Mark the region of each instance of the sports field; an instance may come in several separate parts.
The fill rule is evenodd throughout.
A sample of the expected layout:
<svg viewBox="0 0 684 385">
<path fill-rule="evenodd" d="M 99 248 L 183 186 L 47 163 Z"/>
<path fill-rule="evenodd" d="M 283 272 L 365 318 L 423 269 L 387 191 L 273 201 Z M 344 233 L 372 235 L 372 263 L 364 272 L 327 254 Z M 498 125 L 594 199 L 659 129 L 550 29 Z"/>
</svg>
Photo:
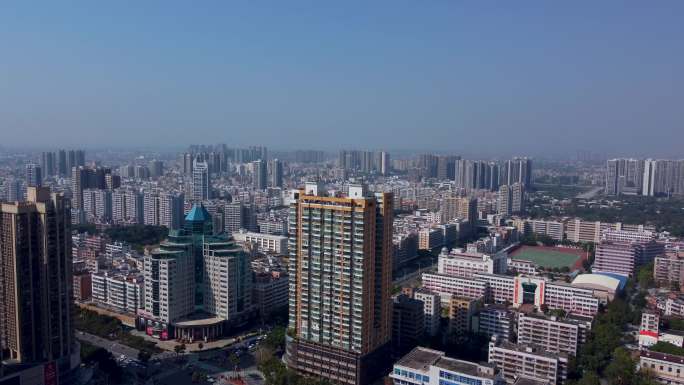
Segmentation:
<svg viewBox="0 0 684 385">
<path fill-rule="evenodd" d="M 553 247 L 523 246 L 515 250 L 511 255 L 512 258 L 532 261 L 540 267 L 557 268 L 567 266 L 571 268 L 576 265 L 576 264 L 581 257 L 583 252 L 580 250 L 576 250 L 564 248 L 559 250 Z"/>
</svg>

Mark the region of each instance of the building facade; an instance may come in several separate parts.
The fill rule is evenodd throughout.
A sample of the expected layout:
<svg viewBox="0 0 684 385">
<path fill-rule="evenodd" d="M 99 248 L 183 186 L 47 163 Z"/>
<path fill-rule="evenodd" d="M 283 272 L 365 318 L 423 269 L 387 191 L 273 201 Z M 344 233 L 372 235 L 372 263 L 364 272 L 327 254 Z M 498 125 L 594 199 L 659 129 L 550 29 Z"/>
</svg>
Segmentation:
<svg viewBox="0 0 684 385">
<path fill-rule="evenodd" d="M 2 358 L 21 364 L 53 361 L 61 375 L 69 371 L 71 367 L 71 355 L 75 352 L 71 316 L 73 296 L 70 208 L 69 200 L 44 187 L 28 187 L 27 201 L 1 204 L 0 210 L 0 335 L 3 345 Z"/>
<path fill-rule="evenodd" d="M 285 361 L 289 367 L 309 375 L 322 376 L 343 384 L 365 384 L 388 368 L 388 362 L 391 334 L 391 272 L 392 194 L 384 193 L 371 195 L 366 193 L 363 186 L 350 186 L 347 196 L 325 196 L 322 186 L 307 183 L 304 190 L 300 190 L 290 208 L 291 257 L 289 270 L 290 282 L 290 329 L 294 334 L 288 341 Z"/>
</svg>

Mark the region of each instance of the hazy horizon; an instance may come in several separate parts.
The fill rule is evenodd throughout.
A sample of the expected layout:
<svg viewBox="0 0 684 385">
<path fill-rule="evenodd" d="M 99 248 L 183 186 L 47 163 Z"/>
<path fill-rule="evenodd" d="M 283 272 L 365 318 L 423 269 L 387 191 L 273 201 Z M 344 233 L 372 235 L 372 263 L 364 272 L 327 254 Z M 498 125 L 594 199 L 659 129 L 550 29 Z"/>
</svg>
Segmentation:
<svg viewBox="0 0 684 385">
<path fill-rule="evenodd" d="M 576 151 L 589 151 L 607 156 L 683 157 L 684 52 L 682 47 L 684 3 L 676 1 L 651 2 L 539 2 L 487 4 L 438 1 L 421 3 L 401 1 L 333 4 L 294 2 L 111 3 L 41 4 L 40 8 L 21 2 L 0 4 L 0 30 L 3 58 L 0 62 L 0 148 L 184 148 L 191 144 L 225 143 L 232 146 L 264 145 L 275 150 L 352 148 L 512 156 L 573 157 Z"/>
</svg>

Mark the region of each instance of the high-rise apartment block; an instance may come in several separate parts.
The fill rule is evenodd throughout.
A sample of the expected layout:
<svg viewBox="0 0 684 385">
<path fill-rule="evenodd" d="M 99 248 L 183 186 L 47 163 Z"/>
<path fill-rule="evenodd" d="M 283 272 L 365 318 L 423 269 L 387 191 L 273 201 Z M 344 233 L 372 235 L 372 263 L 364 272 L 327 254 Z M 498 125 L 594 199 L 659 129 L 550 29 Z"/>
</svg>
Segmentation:
<svg viewBox="0 0 684 385">
<path fill-rule="evenodd" d="M 684 195 L 684 160 L 642 159 L 628 159 L 620 158 L 608 160 L 606 166 L 606 175 L 605 194 L 610 195 L 633 195 L 656 196 Z"/>
<path fill-rule="evenodd" d="M 501 183 L 510 185 L 517 184 L 521 184 L 523 189 L 529 189 L 532 184 L 532 159 L 525 157 L 517 157 L 510 160 L 505 161 L 502 167 L 501 174 Z"/>
<path fill-rule="evenodd" d="M 103 223 L 107 223 L 111 221 L 112 217 L 112 193 L 110 190 L 90 189 L 85 189 L 83 192 L 83 211 L 88 222 Z"/>
<path fill-rule="evenodd" d="M 46 188 L 29 187 L 26 201 L 1 204 L 0 212 L 0 335 L 3 346 L 2 358 L 19 363 L 30 363 L 56 361 L 60 374 L 69 370 L 71 356 L 74 350 L 71 310 L 73 296 L 70 207 L 68 200 Z"/>
<path fill-rule="evenodd" d="M 131 189 L 117 189 L 112 191 L 112 221 L 116 224 L 144 224 L 144 219 L 143 195 L 138 191 Z"/>
<path fill-rule="evenodd" d="M 422 302 L 423 304 L 424 326 L 426 335 L 430 336 L 434 336 L 438 334 L 439 330 L 441 314 L 441 301 L 439 296 L 435 293 L 430 292 L 426 290 L 419 290 L 414 293 L 414 298 Z"/>
<path fill-rule="evenodd" d="M 257 231 L 256 222 L 256 214 L 251 204 L 235 201 L 226 204 L 224 208 L 224 217 L 225 233 L 232 234 L 238 233 L 241 229 L 245 229 L 249 231 Z"/>
<path fill-rule="evenodd" d="M 511 185 L 504 185 L 500 186 L 497 198 L 497 213 L 500 215 L 505 215 L 518 214 L 523 212 L 525 207 L 525 193 L 524 186 L 518 182 Z"/>
<path fill-rule="evenodd" d="M 194 202 L 200 202 L 206 200 L 211 199 L 212 195 L 212 191 L 209 167 L 207 162 L 198 158 L 193 161 L 192 176 L 192 195 L 191 197 Z"/>
<path fill-rule="evenodd" d="M 253 185 L 254 189 L 261 190 L 265 190 L 268 186 L 268 182 L 267 165 L 266 161 L 262 160 L 259 160 L 252 162 L 253 172 Z"/>
<path fill-rule="evenodd" d="M 40 165 L 43 173 L 43 178 L 54 176 L 57 174 L 55 152 L 42 152 L 41 155 Z"/>
<path fill-rule="evenodd" d="M 461 335 L 470 331 L 471 321 L 473 315 L 477 309 L 481 300 L 464 297 L 452 296 L 449 303 L 449 332 L 456 335 Z"/>
<path fill-rule="evenodd" d="M 26 182 L 28 186 L 40 187 L 44 178 L 43 174 L 43 170 L 40 165 L 34 163 L 30 163 L 26 165 Z"/>
<path fill-rule="evenodd" d="M 425 333 L 423 303 L 419 300 L 411 298 L 405 294 L 398 294 L 393 299 L 392 332 L 392 355 L 399 356 L 405 354 L 419 344 Z"/>
<path fill-rule="evenodd" d="M 366 384 L 387 369 L 391 335 L 391 289 L 392 193 L 367 194 L 362 186 L 349 186 L 348 196 L 326 196 L 320 185 L 307 183 L 304 190 L 298 192 L 290 208 L 290 227 L 292 235 L 290 250 L 290 328 L 293 334 L 287 345 L 286 362 L 289 367 L 306 374 L 325 377 L 335 382 L 346 384 Z"/>
<path fill-rule="evenodd" d="M 272 187 L 283 187 L 283 165 L 281 161 L 277 159 L 269 161 L 268 166 L 269 185 Z"/>
</svg>

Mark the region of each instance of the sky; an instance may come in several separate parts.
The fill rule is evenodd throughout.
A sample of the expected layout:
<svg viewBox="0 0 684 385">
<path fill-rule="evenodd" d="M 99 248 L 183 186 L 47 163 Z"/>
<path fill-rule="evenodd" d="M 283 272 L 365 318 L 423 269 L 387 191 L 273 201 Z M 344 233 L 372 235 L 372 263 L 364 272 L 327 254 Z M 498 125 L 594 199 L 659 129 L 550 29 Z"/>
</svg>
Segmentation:
<svg viewBox="0 0 684 385">
<path fill-rule="evenodd" d="M 225 143 L 236 146 L 265 145 L 275 149 L 332 149 L 347 148 L 547 156 L 587 151 L 614 156 L 684 157 L 684 2 L 679 0 L 645 1 L 363 1 L 77 1 L 62 2 L 0 1 L 0 146 L 37 147 L 173 147 L 196 143 Z"/>
</svg>

